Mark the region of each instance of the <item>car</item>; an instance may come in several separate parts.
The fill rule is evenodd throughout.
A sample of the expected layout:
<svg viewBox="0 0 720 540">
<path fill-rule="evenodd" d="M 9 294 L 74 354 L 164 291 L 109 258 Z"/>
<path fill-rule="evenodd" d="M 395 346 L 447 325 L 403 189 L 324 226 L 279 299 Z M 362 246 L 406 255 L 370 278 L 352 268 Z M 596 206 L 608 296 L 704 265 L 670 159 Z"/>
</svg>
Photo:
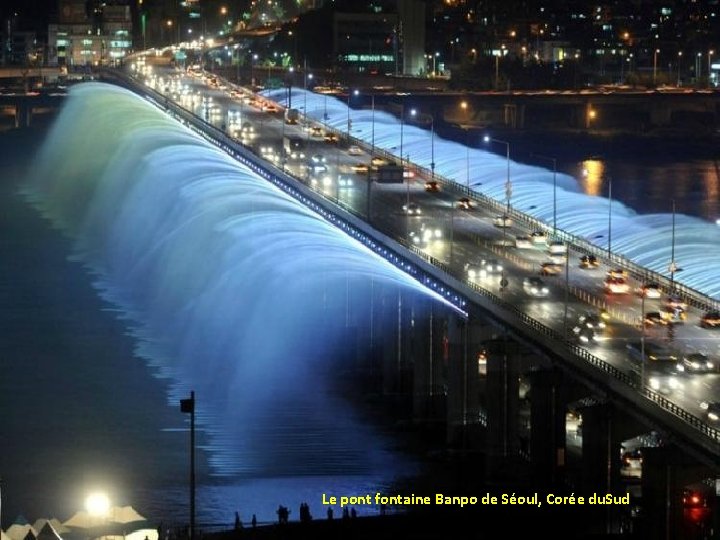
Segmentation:
<svg viewBox="0 0 720 540">
<path fill-rule="evenodd" d="M 573 332 L 580 342 L 585 344 L 589 343 L 593 343 L 599 340 L 599 336 L 598 332 L 593 329 L 582 325 L 578 325 L 573 328 Z"/>
<path fill-rule="evenodd" d="M 641 478 L 642 474 L 642 466 L 643 458 L 641 449 L 633 449 L 635 450 L 624 451 L 621 455 L 621 462 L 620 475 L 625 478 Z"/>
<path fill-rule="evenodd" d="M 318 155 L 313 155 L 308 161 L 307 168 L 314 173 L 321 173 L 327 171 L 327 167 L 325 163 L 325 157 Z"/>
<path fill-rule="evenodd" d="M 619 268 L 615 268 L 608 271 L 607 275 L 612 278 L 621 279 L 627 279 L 627 272 L 623 269 Z"/>
<path fill-rule="evenodd" d="M 587 269 L 595 268 L 599 267 L 599 262 L 596 256 L 592 255 L 583 255 L 580 259 L 580 265 L 579 263 L 580 268 Z"/>
<path fill-rule="evenodd" d="M 701 328 L 711 329 L 720 328 L 720 312 L 714 311 L 707 311 L 701 318 L 699 323 Z"/>
<path fill-rule="evenodd" d="M 529 249 L 533 247 L 531 238 L 527 236 L 517 236 L 515 240 L 515 246 L 520 249 Z"/>
<path fill-rule="evenodd" d="M 664 325 L 668 323 L 659 311 L 652 311 L 650 312 L 646 312 L 643 319 L 643 323 L 647 326 Z"/>
<path fill-rule="evenodd" d="M 678 370 L 690 373 L 708 373 L 717 371 L 717 363 L 711 359 L 706 355 L 702 353 L 690 353 L 682 358 L 681 362 L 678 366 Z"/>
<path fill-rule="evenodd" d="M 554 241 L 549 244 L 548 248 L 548 252 L 552 255 L 567 255 L 567 246 L 564 242 L 560 241 Z"/>
<path fill-rule="evenodd" d="M 536 277 L 526 277 L 523 282 L 523 287 L 526 292 L 531 295 L 537 297 L 545 297 L 549 295 L 549 289 L 546 285 L 540 278 Z"/>
<path fill-rule="evenodd" d="M 683 389 L 683 382 L 677 372 L 669 371 L 662 371 L 652 374 L 648 379 L 648 385 L 650 389 L 658 393 L 667 395 Z"/>
<path fill-rule="evenodd" d="M 274 113 L 278 112 L 279 109 L 274 104 L 266 103 L 262 106 L 262 110 L 269 113 Z"/>
<path fill-rule="evenodd" d="M 670 295 L 663 300 L 663 305 L 668 309 L 674 309 L 678 308 L 683 310 L 687 310 L 687 304 L 680 296 L 676 295 Z"/>
<path fill-rule="evenodd" d="M 439 183 L 436 181 L 427 181 L 425 184 L 425 191 L 428 192 L 439 192 L 440 190 Z"/>
<path fill-rule="evenodd" d="M 358 174 L 367 174 L 369 170 L 368 166 L 369 165 L 357 163 L 359 164 L 353 164 L 352 167 L 353 172 L 357 173 Z"/>
<path fill-rule="evenodd" d="M 631 342 L 626 345 L 630 358 L 637 361 L 642 360 L 644 352 L 644 357 L 647 361 L 648 366 L 670 365 L 675 366 L 678 362 L 678 355 L 671 349 L 656 343 L 650 342 L 646 340 L 644 344 L 641 342 Z"/>
<path fill-rule="evenodd" d="M 656 283 L 652 282 L 643 284 L 638 290 L 638 294 L 648 299 L 657 299 L 661 297 L 661 291 L 660 286 Z"/>
<path fill-rule="evenodd" d="M 547 243 L 547 239 L 548 237 L 546 232 L 538 230 L 532 232 L 530 236 L 533 244 L 545 244 Z"/>
<path fill-rule="evenodd" d="M 466 210 L 470 210 L 474 207 L 474 203 L 467 197 L 463 197 L 458 200 L 457 206 L 459 209 Z"/>
<path fill-rule="evenodd" d="M 324 135 L 324 141 L 330 143 L 337 143 L 339 139 L 337 135 L 334 133 L 330 132 L 326 132 Z"/>
<path fill-rule="evenodd" d="M 407 203 L 403 205 L 403 212 L 408 215 L 421 215 L 421 209 L 419 205 L 415 203 L 411 203 L 407 204 Z"/>
<path fill-rule="evenodd" d="M 482 278 L 487 277 L 488 274 L 486 268 L 480 264 L 472 263 L 465 263 L 465 270 L 469 280 L 476 280 Z"/>
<path fill-rule="evenodd" d="M 563 271 L 564 265 L 559 264 L 552 262 L 546 262 L 541 264 L 540 274 L 546 276 L 556 275 L 561 273 Z"/>
<path fill-rule="evenodd" d="M 716 401 L 704 401 L 700 403 L 700 408 L 704 410 L 708 420 L 715 424 L 720 423 L 720 402 Z"/>
<path fill-rule="evenodd" d="M 506 215 L 498 215 L 493 218 L 493 226 L 501 228 L 508 228 L 512 226 L 512 218 Z"/>
<path fill-rule="evenodd" d="M 363 154 L 362 150 L 359 146 L 355 145 L 353 145 L 348 148 L 348 153 L 349 155 L 358 156 Z"/>
<path fill-rule="evenodd" d="M 498 260 L 494 259 L 490 259 L 488 260 L 481 260 L 481 266 L 489 273 L 499 273 L 503 271 L 503 266 Z"/>
<path fill-rule="evenodd" d="M 626 294 L 631 290 L 626 280 L 622 278 L 607 277 L 605 280 L 604 285 L 607 292 L 614 294 Z"/>
<path fill-rule="evenodd" d="M 433 228 L 426 226 L 424 222 L 419 230 L 411 231 L 409 235 L 412 243 L 416 245 L 421 245 L 426 244 L 434 240 L 442 238 L 442 233 L 441 229 L 437 228 Z"/>
<path fill-rule="evenodd" d="M 384 165 L 388 165 L 388 161 L 384 158 L 378 156 L 374 156 L 371 160 L 371 165 L 375 167 L 383 166 Z"/>
<path fill-rule="evenodd" d="M 317 126 L 313 126 L 310 130 L 310 135 L 313 137 L 323 137 L 323 130 L 321 127 Z"/>
<path fill-rule="evenodd" d="M 600 315 L 588 312 L 581 315 L 578 319 L 578 323 L 589 328 L 598 329 L 602 329 L 606 328 L 606 323 L 602 316 Z"/>
<path fill-rule="evenodd" d="M 338 186 L 341 187 L 349 187 L 353 186 L 353 179 L 348 176 L 343 175 L 339 175 L 338 178 Z"/>
<path fill-rule="evenodd" d="M 319 163 L 326 163 L 326 158 L 320 154 L 316 154 L 311 156 L 310 160 L 314 163 L 318 164 Z"/>
<path fill-rule="evenodd" d="M 687 318 L 687 314 L 684 309 L 679 308 L 671 309 L 666 308 L 662 310 L 661 309 L 660 313 L 664 320 L 669 324 L 680 324 L 684 322 Z"/>
</svg>

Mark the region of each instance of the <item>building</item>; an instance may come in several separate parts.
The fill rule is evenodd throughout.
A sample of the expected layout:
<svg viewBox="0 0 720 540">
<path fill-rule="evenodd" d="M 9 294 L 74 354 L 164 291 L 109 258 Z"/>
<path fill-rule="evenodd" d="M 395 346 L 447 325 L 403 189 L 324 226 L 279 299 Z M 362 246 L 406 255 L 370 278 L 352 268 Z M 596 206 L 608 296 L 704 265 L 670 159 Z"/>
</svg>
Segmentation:
<svg viewBox="0 0 720 540">
<path fill-rule="evenodd" d="M 402 74 L 407 75 L 417 75 L 426 70 L 425 48 L 426 44 L 425 25 L 426 6 L 424 0 L 398 0 L 398 12 L 400 20 L 400 29 L 402 49 Z"/>
<path fill-rule="evenodd" d="M 337 65 L 352 71 L 362 72 L 397 73 L 399 66 L 399 57 L 397 33 L 398 25 L 398 15 L 393 13 L 351 13 L 335 12 L 333 18 L 333 50 Z"/>
<path fill-rule="evenodd" d="M 84 66 L 115 65 L 132 49 L 132 33 L 133 27 L 129 1 L 111 0 L 88 3 L 84 0 L 59 0 L 58 24 L 50 24 L 48 30 L 48 65 L 55 66 L 79 67 Z"/>
</svg>

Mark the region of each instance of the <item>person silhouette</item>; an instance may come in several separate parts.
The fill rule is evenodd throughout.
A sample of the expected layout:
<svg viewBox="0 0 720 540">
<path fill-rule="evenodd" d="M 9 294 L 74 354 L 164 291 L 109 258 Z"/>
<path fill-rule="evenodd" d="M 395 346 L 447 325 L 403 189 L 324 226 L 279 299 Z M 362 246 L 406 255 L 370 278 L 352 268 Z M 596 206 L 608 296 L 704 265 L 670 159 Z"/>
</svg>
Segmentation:
<svg viewBox="0 0 720 540">
<path fill-rule="evenodd" d="M 253 528 L 256 528 L 257 524 L 257 519 L 255 514 L 253 514 L 252 517 L 251 523 Z"/>
<path fill-rule="evenodd" d="M 332 507 L 328 507 L 327 512 L 327 519 L 329 520 L 333 520 L 333 511 Z"/>
</svg>

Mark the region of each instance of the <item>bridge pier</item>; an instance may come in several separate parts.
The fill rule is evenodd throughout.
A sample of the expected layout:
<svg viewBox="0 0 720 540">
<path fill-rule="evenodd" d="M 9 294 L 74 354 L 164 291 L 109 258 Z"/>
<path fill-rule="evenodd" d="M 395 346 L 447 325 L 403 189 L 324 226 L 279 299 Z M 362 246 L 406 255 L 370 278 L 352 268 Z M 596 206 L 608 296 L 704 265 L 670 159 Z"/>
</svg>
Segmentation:
<svg viewBox="0 0 720 540">
<path fill-rule="evenodd" d="M 519 425 L 518 421 L 519 403 L 519 381 L 520 361 L 519 346 L 506 337 L 487 343 L 487 370 L 486 401 L 487 419 L 486 442 L 486 473 L 489 481 L 508 481 L 518 469 L 513 466 L 517 459 L 519 448 Z"/>
<path fill-rule="evenodd" d="M 549 487 L 558 486 L 563 482 L 564 475 L 566 452 L 566 421 L 567 393 L 565 389 L 567 383 L 564 379 L 562 372 L 552 369 L 541 369 L 532 369 L 530 374 L 531 388 L 530 419 L 531 432 L 530 437 L 530 458 L 535 484 L 542 487 Z"/>
<path fill-rule="evenodd" d="M 412 350 L 413 366 L 412 371 L 413 417 L 416 422 L 437 422 L 445 419 L 446 397 L 446 366 L 448 351 L 448 320 L 445 308 L 427 300 L 419 300 L 416 304 L 416 311 L 418 316 L 413 319 L 412 338 Z"/>
</svg>

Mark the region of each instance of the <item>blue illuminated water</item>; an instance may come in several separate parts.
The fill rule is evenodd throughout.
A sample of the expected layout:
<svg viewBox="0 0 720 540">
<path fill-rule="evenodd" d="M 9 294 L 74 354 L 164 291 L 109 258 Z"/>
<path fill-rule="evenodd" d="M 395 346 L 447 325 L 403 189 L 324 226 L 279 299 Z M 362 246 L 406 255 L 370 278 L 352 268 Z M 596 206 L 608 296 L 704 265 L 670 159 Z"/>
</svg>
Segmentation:
<svg viewBox="0 0 720 540">
<path fill-rule="evenodd" d="M 291 198 L 138 97 L 115 87 L 92 83 L 75 87 L 37 158 L 24 192 L 37 208 L 75 242 L 74 258 L 93 272 L 98 293 L 115 307 L 136 343 L 135 355 L 145 360 L 155 376 L 166 384 L 168 405 L 173 408 L 194 389 L 196 393 L 201 459 L 198 512 L 201 522 L 227 522 L 240 506 L 246 519 L 254 512 L 262 522 L 271 520 L 279 503 L 296 509 L 302 500 L 317 503 L 322 492 L 362 493 L 380 490 L 399 476 L 414 472 L 414 466 L 391 450 L 392 441 L 362 419 L 329 383 L 333 373 L 355 359 L 341 344 L 349 335 L 344 327 L 361 315 L 352 308 L 375 286 L 434 298 L 419 284 Z M 157 458 L 157 468 L 177 475 L 177 485 L 137 485 L 130 499 L 163 519 L 186 518 L 186 463 L 164 457 L 166 448 L 146 448 Z"/>
<path fill-rule="evenodd" d="M 559 172 L 556 177 L 557 189 L 556 217 L 558 228 L 582 237 L 604 248 L 608 247 L 609 236 L 612 250 L 652 270 L 669 276 L 672 246 L 672 213 L 669 199 L 670 193 L 665 195 L 667 212 L 643 214 L 617 200 L 613 200 L 611 213 L 606 195 L 608 179 L 602 172 L 603 163 L 588 161 L 585 172 L 588 176 L 578 178 Z M 469 185 L 475 190 L 500 201 L 506 201 L 507 161 L 504 156 L 485 150 L 476 149 L 435 135 L 433 152 L 430 130 L 414 125 L 406 109 L 407 121 L 403 125 L 402 152 L 404 157 L 429 169 L 433 155 L 437 173 L 462 184 L 468 183 L 468 160 L 470 164 Z M 677 281 L 720 300 L 720 228 L 714 222 L 677 212 L 675 227 L 675 261 L 682 270 L 674 276 Z M 346 133 L 350 117 L 352 136 L 370 143 L 373 139 L 374 124 L 374 145 L 400 156 L 400 121 L 398 117 L 380 110 L 362 109 L 350 109 L 349 116 L 346 98 L 316 94 L 292 88 L 292 103 L 307 108 L 308 116 L 325 122 L 339 131 Z M 554 216 L 552 170 L 511 160 L 512 206 L 550 224 Z M 632 181 L 650 193 L 656 190 L 651 179 L 622 178 L 617 176 L 612 179 L 616 187 Z M 265 91 L 266 95 L 285 105 L 287 89 Z M 719 179 L 715 178 L 706 188 L 717 196 Z M 505 146 L 496 142 L 494 150 L 504 153 Z M 608 234 L 608 216 L 612 214 L 611 235 Z"/>
</svg>

